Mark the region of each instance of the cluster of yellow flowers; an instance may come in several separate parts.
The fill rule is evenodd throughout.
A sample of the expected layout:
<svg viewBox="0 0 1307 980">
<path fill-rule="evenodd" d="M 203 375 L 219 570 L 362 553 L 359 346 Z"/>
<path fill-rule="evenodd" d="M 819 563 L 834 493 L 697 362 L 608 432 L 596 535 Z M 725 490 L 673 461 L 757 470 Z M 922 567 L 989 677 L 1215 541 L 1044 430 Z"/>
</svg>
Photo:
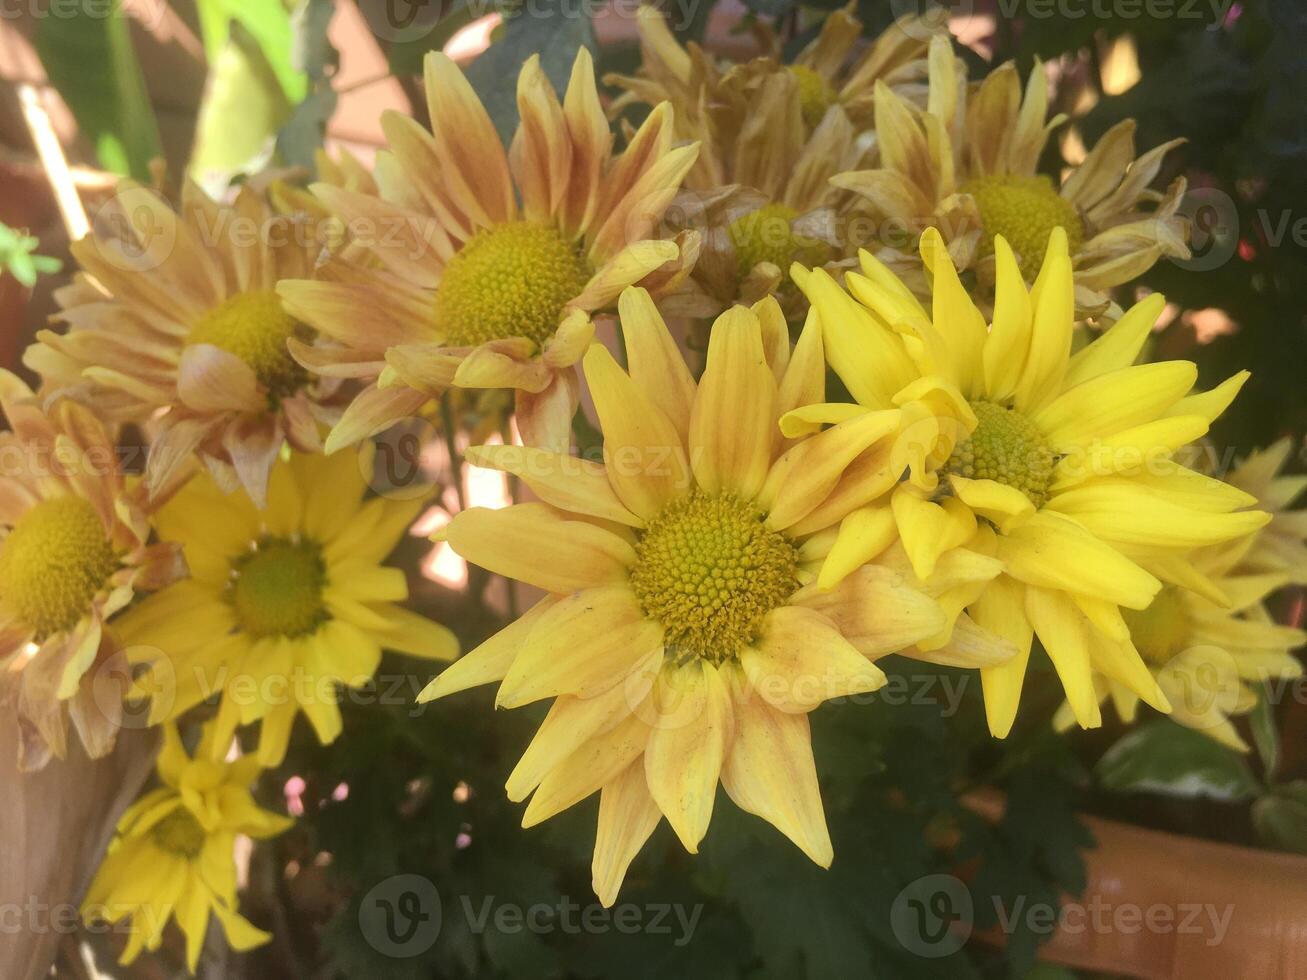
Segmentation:
<svg viewBox="0 0 1307 980">
<path fill-rule="evenodd" d="M 1116 127 L 1058 187 L 1034 169 L 1052 128 L 1044 73 L 1036 65 L 1023 94 L 1010 64 L 971 85 L 948 37 L 902 22 L 852 58 L 861 24 L 839 11 L 790 66 L 773 52 L 733 66 L 680 46 L 654 11 L 642 12 L 643 67 L 611 110 L 648 105 L 619 152 L 584 49 L 560 99 L 533 58 L 518 78 L 519 130 L 507 150 L 460 69 L 437 53 L 424 66 L 431 129 L 390 113 L 375 171 L 329 163 L 309 191 L 241 192 L 226 206 L 187 186 L 176 209 L 145 187 L 120 189 L 120 229 L 74 247 L 83 272 L 58 295 L 65 329 L 44 331 L 26 356 L 40 389 L 0 374 L 5 470 L 0 476 L 0 697 L 19 727 L 25 769 L 66 753 L 68 718 L 92 757 L 110 750 L 125 698 L 151 697 L 149 722 L 166 726 L 161 783 L 129 811 L 87 902 L 94 914 L 133 922 L 126 958 L 157 945 L 170 914 L 186 933 L 192 970 L 211 910 L 239 948 L 265 938 L 235 913 L 232 835 L 271 836 L 285 825 L 245 792 L 260 769 L 281 763 L 297 713 L 325 743 L 342 732 L 332 689 L 371 678 L 384 648 L 448 662 L 421 701 L 497 681 L 497 706 L 553 702 L 506 786 L 532 826 L 599 792 L 593 887 L 611 905 L 631 861 L 663 817 L 691 853 L 707 833 L 719 781 L 738 806 L 769 821 L 821 866 L 832 860 L 806 715 L 825 700 L 873 692 L 887 681 L 876 660 L 891 654 L 978 671 L 992 734 L 1009 733 L 1036 635 L 1067 692 L 1059 722 L 1097 726 L 1105 698 L 1129 721 L 1140 701 L 1240 748 L 1230 716 L 1252 707 L 1251 681 L 1296 674 L 1301 632 L 1273 624 L 1260 603 L 1273 589 L 1307 578 L 1307 519 L 1289 509 L 1305 481 L 1278 477 L 1289 444 L 1254 455 L 1225 479 L 1179 462 L 1236 395 L 1247 373 L 1200 392 L 1192 362 L 1138 363 L 1164 302 L 1154 294 L 1122 314 L 1104 291 L 1185 250 L 1179 180 L 1163 195 L 1150 189 L 1168 146 L 1134 157 L 1131 126 Z M 399 606 L 409 594 L 403 571 L 383 563 L 426 502 L 368 494 L 372 437 L 454 389 L 511 389 L 520 445 L 473 446 L 466 460 L 517 477 L 536 501 L 457 513 L 439 535 L 467 561 L 545 592 L 530 610 L 460 659 L 450 631 Z M 603 463 L 570 454 L 572 425 L 585 392 L 603 432 Z M 712 318 L 698 380 L 672 317 Z M 142 474 L 127 476 L 115 440 L 133 425 L 149 447 Z M 192 758 L 175 720 L 217 698 Z M 611 311 L 620 325 L 622 362 L 594 335 Z M 232 757 L 233 733 L 257 722 L 258 752 Z M 1106 327 L 1090 342 L 1076 324 L 1090 315 Z M 839 378 L 842 401 L 828 401 L 828 372 Z M 249 241 L 221 229 L 257 228 Z"/>
</svg>

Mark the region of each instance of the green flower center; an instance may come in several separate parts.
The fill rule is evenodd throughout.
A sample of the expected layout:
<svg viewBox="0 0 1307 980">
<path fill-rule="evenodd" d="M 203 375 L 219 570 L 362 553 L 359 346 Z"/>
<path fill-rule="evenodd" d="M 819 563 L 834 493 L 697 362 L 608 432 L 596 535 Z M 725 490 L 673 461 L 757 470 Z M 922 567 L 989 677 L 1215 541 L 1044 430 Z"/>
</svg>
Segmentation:
<svg viewBox="0 0 1307 980">
<path fill-rule="evenodd" d="M 1067 232 L 1069 250 L 1072 255 L 1079 251 L 1083 241 L 1083 222 L 1073 204 L 1059 194 L 1048 177 L 1043 175 L 1027 176 L 1003 174 L 981 177 L 965 183 L 959 193 L 970 194 L 976 202 L 984 228 L 979 256 L 993 255 L 993 238 L 1001 234 L 1016 253 L 1022 274 L 1029 282 L 1038 274 L 1053 228 L 1062 227 Z"/>
<path fill-rule="evenodd" d="M 273 401 L 292 394 L 307 381 L 307 372 L 290 356 L 286 341 L 293 336 L 305 339 L 310 333 L 285 311 L 275 290 L 254 290 L 233 295 L 204 314 L 192 328 L 187 339 L 187 345 L 209 344 L 238 357 L 252 370 Z"/>
<path fill-rule="evenodd" d="M 172 811 L 150 829 L 154 843 L 163 850 L 189 859 L 197 858 L 202 850 L 207 834 L 189 809 L 183 806 Z"/>
<path fill-rule="evenodd" d="M 972 401 L 971 406 L 977 417 L 978 425 L 967 439 L 957 444 L 945 465 L 945 472 L 972 479 L 988 479 L 1021 490 L 1038 509 L 1046 502 L 1056 457 L 1043 436 L 1025 416 L 1015 410 L 988 401 Z"/>
<path fill-rule="evenodd" d="M 631 585 L 645 614 L 663 626 L 669 654 L 682 660 L 700 656 L 716 664 L 734 658 L 744 646 L 754 641 L 765 614 L 784 603 L 797 588 L 798 551 L 784 534 L 766 528 L 761 510 L 731 494 L 710 495 L 698 489 L 671 503 L 647 526 L 636 547 L 637 560 L 630 573 Z"/>
<path fill-rule="evenodd" d="M 807 66 L 799 65 L 790 65 L 788 70 L 798 83 L 799 95 L 803 117 L 808 126 L 815 127 L 821 122 L 828 108 L 837 101 L 838 93 L 822 75 Z"/>
<path fill-rule="evenodd" d="M 37 643 L 54 633 L 70 630 L 89 611 L 93 599 L 121 564 L 95 508 L 82 497 L 67 495 L 45 499 L 26 511 L 0 545 L 0 601 L 25 626 L 32 630 Z"/>
<path fill-rule="evenodd" d="M 327 617 L 323 596 L 327 580 L 325 563 L 319 546 L 309 541 L 267 537 L 259 541 L 254 551 L 233 561 L 230 599 L 240 625 L 245 632 L 255 637 L 275 636 L 298 637 L 314 632 Z"/>
<path fill-rule="evenodd" d="M 1150 606 L 1143 610 L 1121 609 L 1122 615 L 1130 631 L 1132 641 L 1142 657 L 1153 665 L 1163 666 L 1189 645 L 1192 628 L 1192 619 L 1180 590 L 1173 586 L 1165 586 L 1154 599 Z"/>
<path fill-rule="evenodd" d="M 742 280 L 761 262 L 769 262 L 781 269 L 783 281 L 788 280 L 791 263 L 797 261 L 807 266 L 822 265 L 829 257 L 829 246 L 818 240 L 796 235 L 793 224 L 798 215 L 796 210 L 782 203 L 769 203 L 736 219 L 728 226 L 728 234 L 736 252 L 738 277 Z"/>
<path fill-rule="evenodd" d="M 588 265 L 576 246 L 552 226 L 522 221 L 501 224 L 477 233 L 447 264 L 435 296 L 436 323 L 451 346 L 472 346 L 499 339 L 523 336 L 542 346 L 555 332 L 567 303 L 579 296 L 589 278 Z"/>
</svg>

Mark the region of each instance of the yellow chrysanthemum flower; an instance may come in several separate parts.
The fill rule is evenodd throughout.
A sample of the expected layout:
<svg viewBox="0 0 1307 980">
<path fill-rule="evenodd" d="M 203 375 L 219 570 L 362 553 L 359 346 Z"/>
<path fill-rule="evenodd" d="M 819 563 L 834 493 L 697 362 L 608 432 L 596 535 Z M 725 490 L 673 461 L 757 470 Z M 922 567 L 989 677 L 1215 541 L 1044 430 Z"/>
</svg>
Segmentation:
<svg viewBox="0 0 1307 980">
<path fill-rule="evenodd" d="M 959 270 L 974 270 L 985 294 L 990 294 L 995 280 L 994 238 L 1001 235 L 1015 252 L 1027 282 L 1033 280 L 1054 227 L 1067 233 L 1075 275 L 1077 310 L 1090 316 L 1106 312 L 1112 305 L 1105 290 L 1138 277 L 1164 256 L 1188 258 L 1186 223 L 1177 213 L 1187 182 L 1178 176 L 1163 195 L 1149 189 L 1168 151 L 1182 141 L 1170 141 L 1134 159 L 1134 122 L 1126 119 L 1109 130 L 1058 186 L 1036 170 L 1049 135 L 1065 117 L 1047 118 L 1047 79 L 1037 59 L 1023 97 L 1014 63 L 995 68 L 978 86 L 967 88 L 964 64 L 954 57 L 949 40 L 939 36 L 931 40 L 929 96 L 924 110 L 883 84 L 876 86 L 875 125 L 881 160 L 879 167 L 838 175 L 834 185 L 860 195 L 866 208 L 883 223 L 879 243 L 862 242 L 922 296 L 928 293 L 913 250 L 918 236 L 926 227 L 938 228 L 948 243 L 950 255 Z"/>
<path fill-rule="evenodd" d="M 1167 706 L 1144 662 L 1131 648 L 1121 608 L 1146 609 L 1166 583 L 1194 587 L 1201 579 L 1184 556 L 1191 549 L 1234 539 L 1264 526 L 1270 515 L 1240 509 L 1256 504 L 1253 496 L 1175 463 L 1174 451 L 1203 435 L 1248 377 L 1242 372 L 1210 392 L 1190 394 L 1198 373 L 1190 361 L 1134 364 L 1165 301 L 1154 293 L 1091 344 L 1072 356 L 1074 317 L 1072 271 L 1066 233 L 1056 228 L 1033 290 L 1027 290 L 1012 249 L 997 237 L 997 297 L 989 325 L 962 285 L 939 233 L 929 229 L 922 237 L 921 257 L 934 282 L 929 314 L 903 282 L 868 253 L 862 252 L 862 272 L 846 275 L 847 292 L 823 271 L 792 270 L 820 320 L 829 362 L 858 403 L 810 407 L 785 419 L 787 433 L 899 404 L 905 416 L 898 449 L 910 463 L 910 477 L 883 498 L 875 481 L 866 486 L 859 509 L 844 519 L 820 581 L 833 587 L 842 572 L 888 548 L 895 528 L 907 558 L 922 580 L 936 574 L 942 555 L 961 544 L 1001 560 L 1005 572 L 961 603 L 980 626 L 1006 637 L 1021 651 L 1011 662 L 981 670 L 987 711 L 992 733 L 1006 736 L 1015 715 L 1033 635 L 1038 635 L 1059 673 L 1078 722 L 1087 728 L 1101 721 L 1091 675 L 1107 674 L 1162 711 Z"/>
<path fill-rule="evenodd" d="M 531 827 L 600 790 L 601 798 L 593 867 L 596 894 L 611 905 L 631 861 L 664 815 L 686 848 L 693 853 L 709 827 L 718 780 L 740 807 L 773 823 L 820 866 L 833 858 L 812 756 L 807 713 L 826 699 L 876 690 L 886 680 L 872 660 L 936 633 L 946 620 L 939 606 L 890 568 L 861 567 L 830 593 L 816 590 L 807 547 L 829 524 L 823 501 L 849 462 L 883 442 L 896 426 L 898 412 L 868 413 L 800 442 L 788 442 L 776 428 L 779 415 L 822 396 L 824 372 L 819 331 L 810 325 L 792 353 L 783 316 L 774 300 L 724 313 L 711 330 L 706 371 L 696 385 L 647 292 L 624 292 L 619 307 L 629 349 L 629 374 L 598 344 L 585 354 L 584 372 L 605 436 L 605 465 L 531 448 L 486 446 L 469 450 L 470 461 L 518 475 L 543 501 L 494 510 L 475 508 L 457 514 L 444 533 L 457 553 L 490 570 L 550 593 L 526 614 L 447 669 L 421 695 L 423 701 L 498 680 L 497 705 L 509 708 L 553 697 L 550 712 L 506 785 L 514 802 L 533 794 L 522 823 Z M 991 637 L 969 652 L 992 664 L 1013 652 Z"/>
<path fill-rule="evenodd" d="M 100 758 L 112 748 L 121 719 L 120 705 L 103 688 L 115 681 L 97 678 L 96 666 L 108 663 L 121 649 L 108 624 L 139 590 L 160 588 L 185 571 L 175 544 L 150 544 L 150 506 L 136 484 L 122 474 L 115 444 L 96 417 L 86 408 L 65 398 L 48 409 L 18 377 L 0 370 L 0 405 L 10 429 L 0 434 L 0 703 L 17 726 L 20 770 L 34 770 L 67 753 L 66 720 L 70 718 L 90 758 Z"/>
<path fill-rule="evenodd" d="M 312 189 L 349 228 L 354 242 L 366 246 L 372 263 L 342 262 L 327 266 L 316 281 L 283 283 L 279 290 L 289 309 L 334 342 L 336 346 L 291 345 L 304 366 L 326 376 L 359 378 L 368 384 L 327 439 L 328 452 L 356 441 L 416 412 L 426 400 L 450 387 L 516 389 L 518 428 L 529 443 L 566 449 L 579 391 L 574 367 L 594 335 L 589 313 L 611 305 L 625 285 L 662 278 L 675 281 L 697 253 L 697 239 L 653 240 L 655 226 L 697 155 L 695 146 L 673 147 L 671 109 L 660 105 L 633 136 L 623 154 L 612 156 L 612 134 L 600 106 L 590 54 L 580 49 L 562 105 L 534 55 L 522 68 L 517 87 L 521 124 L 508 154 L 478 97 L 453 61 L 438 52 L 426 56 L 425 75 L 431 133 L 407 117 L 388 112 L 381 120 L 389 145 L 377 169 L 381 198 L 321 184 Z"/>
<path fill-rule="evenodd" d="M 381 564 L 425 504 L 422 500 L 363 499 L 372 459 L 370 451 L 332 456 L 292 454 L 275 465 L 270 478 L 268 508 L 259 512 L 241 495 L 226 495 L 207 475 L 194 478 L 156 517 L 162 534 L 182 544 L 192 577 L 153 595 L 122 615 L 120 634 L 135 659 L 151 663 L 137 688 L 152 695 L 151 723 L 173 718 L 216 693 L 221 695 L 212 744 L 222 752 L 238 724 L 261 722 L 258 762 L 267 768 L 282 761 L 296 714 L 304 712 L 322 743 L 331 742 L 342 730 L 337 685 L 356 687 L 373 677 L 383 648 L 446 661 L 457 655 L 457 641 L 447 629 L 397 605 L 409 596 L 404 571 Z"/>
<path fill-rule="evenodd" d="M 1307 641 L 1307 632 L 1274 623 L 1262 602 L 1271 593 L 1290 582 L 1290 575 L 1283 571 L 1253 573 L 1236 570 L 1235 566 L 1247 549 L 1247 543 L 1238 541 L 1207 551 L 1196 560 L 1200 570 L 1227 600 L 1222 604 L 1178 586 L 1167 585 L 1145 610 L 1124 612 L 1132 646 L 1142 656 L 1171 708 L 1171 718 L 1241 752 L 1249 749 L 1229 719 L 1253 709 L 1258 695 L 1250 685 L 1269 680 L 1301 677 L 1303 668 L 1290 652 Z M 1121 720 L 1131 724 L 1137 715 L 1138 698 L 1132 690 L 1110 676 L 1094 676 L 1099 702 L 1110 698 Z M 1055 718 L 1055 726 L 1064 730 L 1075 721 L 1070 705 L 1063 705 Z"/>
<path fill-rule="evenodd" d="M 700 155 L 669 215 L 672 221 L 703 230 L 702 250 L 691 277 L 659 306 L 672 315 L 711 317 L 735 303 L 752 303 L 776 291 L 790 316 L 802 313 L 803 297 L 787 283 L 789 265 L 796 260 L 807 266 L 842 260 L 847 253 L 835 211 L 846 194 L 830 185 L 834 175 L 870 164 L 858 135 L 870 127 L 873 84 L 880 79 L 907 92 L 923 87 L 928 31 L 919 19 L 907 18 L 892 26 L 850 66 L 849 55 L 863 28 L 847 9 L 826 17 L 820 33 L 789 66 L 782 63 L 779 44 L 768 29 L 760 34 L 767 54 L 738 65 L 719 66 L 696 45 L 681 48 L 656 7 L 640 7 L 639 24 L 643 62 L 640 76 L 608 76 L 604 80 L 625 90 L 609 110 L 616 115 L 632 104 L 669 102 L 674 109 L 678 137 L 700 143 Z"/>
<path fill-rule="evenodd" d="M 257 806 L 248 788 L 260 772 L 257 759 L 247 755 L 230 762 L 219 761 L 229 742 L 214 746 L 214 732 L 207 728 L 193 759 L 188 756 L 175 726 L 167 725 L 156 771 L 163 785 L 146 793 L 124 813 L 109 849 L 82 904 L 83 917 L 112 923 L 128 919 L 131 935 L 119 961 L 125 965 L 134 961 L 141 951 L 159 949 L 168 920 L 174 920 L 185 936 L 187 967 L 194 975 L 212 914 L 216 916 L 231 947 L 237 951 L 255 948 L 272 938 L 239 915 L 234 850 L 237 834 L 262 840 L 277 835 L 292 825 L 294 821 Z"/>
<path fill-rule="evenodd" d="M 116 235 L 94 233 L 71 247 L 84 272 L 57 294 L 68 332 L 41 331 L 23 362 L 44 377 L 44 391 L 75 396 L 112 421 L 150 422 L 154 429 L 145 478 L 152 491 L 169 483 L 195 452 L 229 489 L 242 485 L 256 502 L 262 503 L 268 472 L 285 440 L 304 452 L 321 450 L 319 426 L 340 414 L 331 399 L 339 381 L 312 379 L 288 354 L 287 339 L 311 337 L 311 331 L 286 311 L 274 290 L 279 279 L 311 276 L 318 250 L 316 225 L 309 220 L 275 214 L 266 201 L 249 188 L 242 189 L 231 207 L 214 203 L 188 181 L 177 212 L 152 191 L 126 182 L 114 196 L 119 220 L 112 223 Z"/>
</svg>

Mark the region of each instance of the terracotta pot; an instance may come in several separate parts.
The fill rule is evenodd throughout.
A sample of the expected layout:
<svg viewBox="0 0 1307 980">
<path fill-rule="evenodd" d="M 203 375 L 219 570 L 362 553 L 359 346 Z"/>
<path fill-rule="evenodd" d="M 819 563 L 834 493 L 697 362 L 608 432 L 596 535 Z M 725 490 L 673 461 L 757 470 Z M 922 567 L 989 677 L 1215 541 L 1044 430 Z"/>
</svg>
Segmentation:
<svg viewBox="0 0 1307 980">
<path fill-rule="evenodd" d="M 75 934 L 78 924 L 76 910 L 123 811 L 135 797 L 150 772 L 157 749 L 156 731 L 121 731 L 115 751 L 97 762 L 87 758 L 76 738 L 70 738 L 69 759 L 52 761 L 42 772 L 19 773 L 16 768 L 16 727 L 7 723 L 0 726 L 0 827 L 5 835 L 0 850 L 0 975 L 5 980 L 38 980 L 48 975 L 61 939 Z"/>
<path fill-rule="evenodd" d="M 1060 924 L 1039 953 L 1042 960 L 1074 968 L 1146 980 L 1302 980 L 1307 977 L 1307 857 L 1211 842 L 1093 817 L 1083 818 L 1098 845 L 1086 854 L 1088 884 L 1081 897 L 1067 896 Z M 1001 796 L 986 794 L 968 800 L 979 811 L 996 817 L 1003 807 Z M 990 933 L 978 938 L 1001 945 L 1002 934 Z"/>
</svg>

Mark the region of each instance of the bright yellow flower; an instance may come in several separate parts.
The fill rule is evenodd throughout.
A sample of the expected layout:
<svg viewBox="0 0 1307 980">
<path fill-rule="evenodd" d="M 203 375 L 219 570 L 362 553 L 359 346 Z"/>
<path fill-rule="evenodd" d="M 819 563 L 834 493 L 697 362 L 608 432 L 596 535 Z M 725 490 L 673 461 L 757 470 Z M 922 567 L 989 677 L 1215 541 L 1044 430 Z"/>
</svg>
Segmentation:
<svg viewBox="0 0 1307 980">
<path fill-rule="evenodd" d="M 449 630 L 397 605 L 409 596 L 404 571 L 381 564 L 424 506 L 424 500 L 363 499 L 373 456 L 369 451 L 331 456 L 293 454 L 273 467 L 267 510 L 258 512 L 243 495 L 225 495 L 209 476 L 195 477 L 157 516 L 160 533 L 182 544 L 192 577 L 147 598 L 122 616 L 120 635 L 134 658 L 152 665 L 137 687 L 152 695 L 151 723 L 173 718 L 214 694 L 222 695 L 212 745 L 223 752 L 237 725 L 261 721 L 258 762 L 267 768 L 282 761 L 296 714 L 304 712 L 322 743 L 329 743 L 342 731 L 337 685 L 357 687 L 373 676 L 384 648 L 447 661 L 457 654 L 457 643 Z"/>
<path fill-rule="evenodd" d="M 327 438 L 328 451 L 357 441 L 418 410 L 426 400 L 450 387 L 516 389 L 518 426 L 528 443 L 566 449 L 579 391 L 574 367 L 594 336 L 589 313 L 611 305 L 626 285 L 663 278 L 675 281 L 697 252 L 696 236 L 654 241 L 658 221 L 696 157 L 696 146 L 673 147 L 671 109 L 658 106 L 618 156 L 612 155 L 612 135 L 599 103 L 590 54 L 581 49 L 561 106 L 536 56 L 524 64 L 517 83 L 521 126 L 507 154 L 484 107 L 456 65 L 441 53 L 428 54 L 424 71 L 432 132 L 393 112 L 382 116 L 389 147 L 377 175 L 382 197 L 319 184 L 312 190 L 348 227 L 354 244 L 366 247 L 368 262 L 337 262 L 323 270 L 317 282 L 283 283 L 279 290 L 289 309 L 336 344 L 332 346 L 291 345 L 303 365 L 326 376 L 358 378 L 368 384 Z"/>
<path fill-rule="evenodd" d="M 1224 598 L 1223 604 L 1173 584 L 1163 588 L 1147 609 L 1124 613 L 1132 646 L 1143 658 L 1171 708 L 1171 718 L 1237 750 L 1249 750 L 1229 719 L 1254 708 L 1258 693 L 1250 686 L 1271 679 L 1290 679 L 1303 675 L 1302 665 L 1289 652 L 1307 642 L 1307 632 L 1274 623 L 1262 602 L 1268 595 L 1291 581 L 1285 571 L 1250 573 L 1231 569 L 1247 548 L 1242 541 L 1211 550 L 1195 563 Z M 1100 702 L 1110 698 L 1120 718 L 1128 724 L 1135 720 L 1139 700 L 1132 690 L 1110 676 L 1094 675 Z M 1069 727 L 1075 719 L 1069 705 L 1064 705 L 1054 720 L 1059 729 Z"/>
<path fill-rule="evenodd" d="M 176 728 L 170 724 L 164 728 L 164 744 L 156 765 L 162 786 L 146 793 L 123 814 L 114 839 L 83 902 L 82 913 L 86 919 L 130 923 L 130 938 L 119 962 L 132 963 L 142 950 L 159 949 L 167 922 L 173 918 L 186 937 L 187 968 L 194 975 L 212 914 L 216 916 L 231 947 L 239 951 L 257 947 L 272 938 L 239 915 L 234 848 L 237 834 L 263 840 L 285 831 L 294 821 L 257 806 L 248 788 L 260 772 L 257 759 L 247 755 L 230 762 L 219 761 L 230 742 L 213 745 L 215 733 L 207 728 L 193 759 L 188 756 Z"/>
<path fill-rule="evenodd" d="M 787 270 L 793 260 L 809 266 L 843 259 L 847 253 L 835 211 L 848 194 L 830 186 L 834 175 L 870 164 L 859 136 L 870 127 L 873 84 L 879 80 L 908 90 L 922 87 L 929 30 L 918 19 L 906 18 L 889 28 L 850 66 L 849 54 L 862 33 L 862 24 L 846 9 L 826 16 L 820 34 L 787 66 L 782 63 L 779 41 L 766 29 L 761 31 L 766 54 L 739 65 L 718 65 L 696 45 L 682 48 L 655 7 L 640 7 L 639 24 L 643 62 L 638 76 L 608 76 L 604 80 L 625 90 L 610 109 L 615 115 L 631 104 L 669 102 L 674 109 L 678 137 L 700 143 L 700 156 L 672 210 L 672 219 L 704 231 L 701 253 L 689 280 L 659 305 L 671 315 L 712 317 L 734 303 L 751 303 L 775 292 L 791 317 L 802 313 L 803 298 L 788 282 Z"/>
<path fill-rule="evenodd" d="M 120 706 L 95 678 L 114 669 L 97 670 L 119 654 L 120 646 L 109 624 L 139 590 L 159 588 L 184 572 L 175 544 L 149 544 L 151 508 L 136 485 L 122 474 L 115 444 L 96 417 L 85 407 L 63 398 L 48 409 L 18 377 L 0 370 L 0 404 L 10 429 L 0 434 L 0 701 L 18 720 L 19 768 L 32 771 L 67 753 L 66 721 L 70 717 L 89 757 L 100 758 L 112 748 L 121 718 Z"/>
<path fill-rule="evenodd" d="M 274 291 L 279 279 L 311 276 L 318 250 L 318 229 L 313 221 L 275 214 L 264 199 L 246 187 L 231 207 L 212 202 L 193 183 L 185 185 L 179 212 L 146 188 L 125 182 L 115 195 L 117 235 L 94 233 L 71 247 L 84 272 L 58 296 L 68 332 L 41 331 L 23 362 L 44 377 L 44 391 L 69 394 L 92 405 L 97 413 L 114 421 L 151 422 L 152 441 L 145 479 L 154 493 L 176 476 L 195 452 L 229 489 L 242 485 L 257 503 L 263 500 L 269 470 L 286 439 L 303 452 L 321 450 L 319 426 L 340 411 L 331 405 L 338 380 L 313 380 L 288 354 L 287 340 L 311 338 L 311 331 L 287 312 Z"/>
<path fill-rule="evenodd" d="M 1009 62 L 990 73 L 980 85 L 967 88 L 964 64 L 954 57 L 948 40 L 940 36 L 931 41 L 929 97 L 924 110 L 881 83 L 877 88 L 875 110 L 880 167 L 838 175 L 835 185 L 860 195 L 868 211 L 884 224 L 878 243 L 862 242 L 924 298 L 929 290 L 913 252 L 917 237 L 927 226 L 940 229 L 959 270 L 974 270 L 985 295 L 991 295 L 995 279 L 994 238 L 1001 234 L 1015 252 L 1027 281 L 1033 280 L 1053 228 L 1062 228 L 1068 236 L 1077 289 L 1077 310 L 1092 316 L 1106 312 L 1112 305 L 1105 290 L 1138 277 L 1164 256 L 1188 258 L 1186 221 L 1177 213 L 1187 183 L 1178 176 L 1164 194 L 1149 189 L 1168 151 L 1182 141 L 1169 141 L 1135 159 L 1133 119 L 1114 125 L 1058 186 L 1036 170 L 1049 136 L 1065 117 L 1047 118 L 1048 92 L 1043 66 L 1036 59 L 1023 99 L 1015 65 Z"/>
<path fill-rule="evenodd" d="M 510 708 L 552 697 L 550 712 L 507 783 L 508 797 L 519 802 L 535 791 L 522 822 L 531 827 L 600 790 L 599 823 L 594 855 L 594 889 L 604 904 L 613 903 L 628 865 L 664 815 L 686 848 L 694 853 L 709 826 L 718 780 L 739 806 L 770 821 L 822 867 L 833 858 L 812 756 L 807 713 L 826 699 L 877 690 L 886 680 L 872 660 L 938 632 L 946 618 L 936 604 L 892 569 L 868 566 L 852 573 L 831 593 L 816 590 L 808 547 L 830 523 L 823 502 L 847 465 L 893 432 L 898 412 L 868 413 L 800 442 L 786 440 L 776 426 L 781 413 L 821 397 L 825 377 L 819 331 L 809 326 L 791 353 L 783 315 L 773 299 L 722 314 L 711 331 L 706 371 L 696 385 L 647 292 L 624 292 L 619 308 L 629 349 L 629 374 L 598 344 L 585 354 L 584 372 L 605 436 L 605 465 L 524 447 L 482 446 L 469 451 L 470 461 L 518 475 L 544 502 L 460 512 L 445 531 L 456 552 L 493 572 L 542 588 L 549 594 L 530 611 L 435 678 L 420 701 L 499 680 L 497 705 Z M 987 663 L 1012 653 L 990 638 Z"/>
<path fill-rule="evenodd" d="M 898 450 L 911 476 L 885 497 L 873 481 L 861 498 L 865 507 L 845 519 L 823 571 L 822 585 L 833 586 L 845 570 L 880 553 L 894 538 L 882 529 L 892 521 L 907 558 L 922 580 L 937 574 L 942 555 L 961 544 L 1002 561 L 1005 572 L 961 603 L 980 626 L 1008 638 L 1021 652 L 1013 661 L 981 670 L 989 723 L 994 735 L 1006 736 L 1015 715 L 1033 633 L 1053 660 L 1080 725 L 1095 726 L 1101 720 L 1091 675 L 1105 673 L 1163 711 L 1166 703 L 1140 656 L 1131 650 L 1120 608 L 1145 609 L 1165 583 L 1195 587 L 1200 578 L 1185 557 L 1190 550 L 1244 536 L 1266 524 L 1269 514 L 1239 510 L 1255 504 L 1253 496 L 1175 463 L 1175 451 L 1203 434 L 1248 377 L 1244 371 L 1208 393 L 1190 394 L 1198 373 L 1190 361 L 1134 364 L 1165 301 L 1155 293 L 1073 357 L 1074 307 L 1071 263 L 1064 231 L 1053 232 L 1042 269 L 1029 292 L 1008 243 L 996 238 L 997 296 L 989 324 L 962 286 L 939 233 L 929 229 L 922 237 L 922 259 L 934 282 L 930 313 L 891 271 L 864 251 L 861 272 L 846 275 L 847 292 L 823 271 L 793 270 L 821 322 L 829 362 L 859 404 L 814 406 L 784 420 L 787 433 L 899 404 L 905 416 Z"/>
</svg>

